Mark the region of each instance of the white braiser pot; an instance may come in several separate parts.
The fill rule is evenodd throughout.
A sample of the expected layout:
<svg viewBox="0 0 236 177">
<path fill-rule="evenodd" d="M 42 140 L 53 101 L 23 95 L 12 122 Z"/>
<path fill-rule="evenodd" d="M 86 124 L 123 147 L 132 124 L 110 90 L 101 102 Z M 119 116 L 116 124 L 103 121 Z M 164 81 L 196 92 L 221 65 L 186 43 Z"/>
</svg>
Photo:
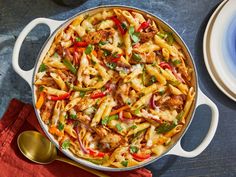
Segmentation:
<svg viewBox="0 0 236 177">
<path fill-rule="evenodd" d="M 114 6 L 103 6 L 90 9 L 79 13 L 65 21 L 60 21 L 44 18 L 39 18 L 35 19 L 28 24 L 22 31 L 16 41 L 13 52 L 12 64 L 14 69 L 30 86 L 32 90 L 32 95 L 33 103 L 38 120 L 41 126 L 45 133 L 48 137 L 56 146 L 61 151 L 68 157 L 79 163 L 92 168 L 100 170 L 109 171 L 125 171 L 134 169 L 139 168 L 154 162 L 164 156 L 169 155 L 175 155 L 188 158 L 197 156 L 207 147 L 213 138 L 217 128 L 218 122 L 219 113 L 217 108 L 215 104 L 206 96 L 202 92 L 198 86 L 198 82 L 196 70 L 193 59 L 185 43 L 184 42 L 174 29 L 172 29 L 169 25 L 159 18 L 150 13 L 133 7 L 129 7 L 125 6 L 116 5 Z M 165 29 L 171 31 L 177 41 L 181 45 L 186 56 L 190 64 L 194 70 L 193 82 L 195 86 L 196 98 L 192 106 L 188 116 L 186 120 L 186 123 L 181 133 L 178 134 L 174 139 L 175 143 L 169 146 L 166 152 L 160 156 L 151 158 L 149 161 L 139 164 L 140 165 L 124 168 L 118 168 L 106 167 L 99 165 L 94 164 L 88 161 L 81 158 L 77 157 L 67 150 L 60 149 L 57 140 L 48 132 L 48 128 L 46 124 L 42 121 L 40 115 L 38 111 L 35 107 L 35 102 L 36 98 L 34 82 L 35 76 L 38 69 L 45 55 L 49 49 L 53 41 L 56 34 L 62 29 L 68 26 L 75 17 L 83 13 L 87 13 L 91 14 L 105 9 L 110 9 L 113 8 L 119 8 L 133 10 L 143 14 L 147 14 Z M 20 48 L 25 38 L 32 29 L 39 24 L 45 24 L 49 26 L 50 30 L 50 35 L 48 39 L 43 46 L 39 54 L 35 66 L 31 70 L 27 71 L 21 69 L 18 64 Z M 181 146 L 181 140 L 192 120 L 195 111 L 198 106 L 203 104 L 208 105 L 211 109 L 212 114 L 210 126 L 208 131 L 205 137 L 201 143 L 198 147 L 191 151 L 185 151 Z"/>
</svg>

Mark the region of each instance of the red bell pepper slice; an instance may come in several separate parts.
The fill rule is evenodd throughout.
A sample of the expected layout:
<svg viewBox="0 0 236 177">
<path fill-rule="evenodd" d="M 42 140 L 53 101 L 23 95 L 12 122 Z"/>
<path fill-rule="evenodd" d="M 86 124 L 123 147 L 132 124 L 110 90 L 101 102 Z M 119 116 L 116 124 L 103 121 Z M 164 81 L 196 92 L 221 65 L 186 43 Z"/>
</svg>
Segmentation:
<svg viewBox="0 0 236 177">
<path fill-rule="evenodd" d="M 160 67 L 164 69 L 168 69 L 172 71 L 172 69 L 171 65 L 165 62 L 161 62 L 159 65 Z"/>
<path fill-rule="evenodd" d="M 78 41 L 80 42 L 76 42 L 75 45 L 77 47 L 87 47 L 88 45 L 88 43 L 83 41 Z"/>
<path fill-rule="evenodd" d="M 99 93 L 95 93 L 90 96 L 93 100 L 94 99 L 100 98 L 106 96 L 106 93 L 102 92 L 97 92 Z"/>
<path fill-rule="evenodd" d="M 105 155 L 105 153 L 98 151 L 88 148 L 87 149 L 90 155 L 97 157 L 99 157 L 103 158 Z"/>
<path fill-rule="evenodd" d="M 113 57 L 112 62 L 118 62 L 120 59 L 122 55 L 121 54 L 117 54 L 117 56 L 115 57 Z"/>
<path fill-rule="evenodd" d="M 51 95 L 48 97 L 48 99 L 54 101 L 67 99 L 71 96 L 70 95 L 69 93 L 65 93 L 65 94 L 59 96 L 55 96 Z"/>
<path fill-rule="evenodd" d="M 141 23 L 141 24 L 138 29 L 137 31 L 140 32 L 142 30 L 147 29 L 145 28 L 149 27 L 149 23 L 148 22 L 145 22 Z"/>
<path fill-rule="evenodd" d="M 126 30 L 122 27 L 122 23 L 114 16 L 110 18 L 114 21 L 114 22 L 117 27 L 123 36 L 126 32 Z"/>
<path fill-rule="evenodd" d="M 138 153 L 140 154 L 134 153 L 132 155 L 134 159 L 138 160 L 139 161 L 143 161 L 151 157 L 151 155 L 150 154 Z"/>
</svg>

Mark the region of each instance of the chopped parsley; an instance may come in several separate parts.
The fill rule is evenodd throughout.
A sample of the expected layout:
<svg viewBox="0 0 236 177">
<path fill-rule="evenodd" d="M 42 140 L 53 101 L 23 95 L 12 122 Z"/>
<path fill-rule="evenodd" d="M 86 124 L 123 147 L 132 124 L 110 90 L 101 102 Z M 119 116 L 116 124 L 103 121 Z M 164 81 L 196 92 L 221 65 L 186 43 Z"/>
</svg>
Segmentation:
<svg viewBox="0 0 236 177">
<path fill-rule="evenodd" d="M 130 105 L 131 104 L 131 100 L 129 98 L 126 100 L 126 104 Z"/>
<path fill-rule="evenodd" d="M 101 123 L 103 124 L 101 125 L 107 125 L 109 120 L 109 116 L 107 116 L 103 119 L 102 119 Z"/>
<path fill-rule="evenodd" d="M 140 109 L 136 109 L 134 112 L 135 116 L 136 115 L 140 114 Z"/>
<path fill-rule="evenodd" d="M 116 115 L 107 116 L 103 119 L 101 123 L 103 124 L 101 125 L 106 125 L 112 120 L 117 120 L 119 118 L 118 114 L 114 114 Z"/>
<path fill-rule="evenodd" d="M 39 90 L 41 93 L 44 89 L 44 87 L 42 86 L 41 87 L 40 85 Z"/>
<path fill-rule="evenodd" d="M 160 90 L 158 93 L 161 95 L 164 95 L 165 91 L 164 90 Z"/>
<path fill-rule="evenodd" d="M 104 45 L 108 43 L 109 42 L 105 41 L 100 41 L 98 44 L 100 48 L 103 44 Z"/>
<path fill-rule="evenodd" d="M 106 66 L 111 69 L 114 70 L 116 67 L 117 66 L 116 63 L 112 62 L 108 62 L 110 63 L 106 63 Z"/>
<path fill-rule="evenodd" d="M 59 57 L 58 53 L 56 51 L 53 56 L 57 58 Z"/>
<path fill-rule="evenodd" d="M 90 43 L 86 48 L 85 51 L 86 56 L 87 55 L 91 53 L 93 49 L 93 47 Z"/>
<path fill-rule="evenodd" d="M 134 129 L 138 128 L 137 127 L 137 125 L 133 125 L 129 128 Z"/>
<path fill-rule="evenodd" d="M 76 74 L 76 70 L 75 66 L 71 63 L 72 62 L 66 59 L 63 59 L 62 61 L 65 66 L 74 74 Z"/>
<path fill-rule="evenodd" d="M 127 29 L 127 25 L 126 27 L 125 23 L 121 23 L 121 26 L 124 30 L 125 32 Z"/>
<path fill-rule="evenodd" d="M 176 66 L 177 65 L 181 63 L 181 61 L 177 59 L 173 60 L 171 60 L 171 63 Z"/>
<path fill-rule="evenodd" d="M 128 161 L 126 160 L 124 161 L 122 161 L 121 164 L 125 167 L 129 166 L 128 165 Z"/>
<path fill-rule="evenodd" d="M 47 68 L 47 66 L 43 63 L 42 63 L 39 68 L 39 72 L 42 72 L 46 70 Z"/>
<path fill-rule="evenodd" d="M 139 35 L 141 34 L 139 32 L 135 32 L 135 30 L 133 26 L 130 26 L 129 31 L 130 36 L 131 38 L 134 43 L 138 43 L 140 40 Z"/>
<path fill-rule="evenodd" d="M 130 153 L 131 153 L 134 154 L 132 153 L 137 153 L 139 149 L 137 146 L 130 146 Z"/>
<path fill-rule="evenodd" d="M 123 127 L 122 129 L 121 124 L 116 124 L 116 128 L 119 132 L 123 130 Z"/>
<path fill-rule="evenodd" d="M 77 115 L 75 114 L 70 114 L 70 118 L 73 119 L 77 119 Z"/>
<path fill-rule="evenodd" d="M 87 91 L 80 91 L 80 97 L 84 98 L 83 97 L 85 96 L 86 92 Z"/>
<path fill-rule="evenodd" d="M 135 61 L 138 62 L 140 62 L 142 59 L 139 54 L 133 53 L 131 58 Z"/>
<path fill-rule="evenodd" d="M 62 149 L 68 149 L 70 146 L 70 140 L 69 139 L 65 140 L 62 144 Z"/>
<path fill-rule="evenodd" d="M 64 123 L 63 125 L 60 121 L 57 128 L 61 131 L 64 129 Z"/>
<path fill-rule="evenodd" d="M 118 52 L 116 52 L 112 54 L 113 59 L 114 58 L 118 58 L 119 56 Z"/>
<path fill-rule="evenodd" d="M 151 84 L 155 83 L 157 81 L 155 76 L 151 76 L 150 79 Z"/>
<path fill-rule="evenodd" d="M 79 37 L 76 37 L 75 40 L 77 42 L 81 42 L 83 40 Z"/>
<path fill-rule="evenodd" d="M 103 50 L 103 55 L 106 57 L 112 54 L 111 53 L 111 52 L 107 50 Z"/>
</svg>

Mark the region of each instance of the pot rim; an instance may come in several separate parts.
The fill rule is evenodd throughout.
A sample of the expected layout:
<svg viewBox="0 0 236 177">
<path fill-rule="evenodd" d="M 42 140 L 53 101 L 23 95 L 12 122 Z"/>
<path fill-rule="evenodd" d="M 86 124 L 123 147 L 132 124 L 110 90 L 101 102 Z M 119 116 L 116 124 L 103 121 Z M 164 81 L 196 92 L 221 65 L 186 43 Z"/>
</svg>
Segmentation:
<svg viewBox="0 0 236 177">
<path fill-rule="evenodd" d="M 180 35 L 170 25 L 161 18 L 145 10 L 136 7 L 123 5 L 100 5 L 102 6 L 93 7 L 79 12 L 63 21 L 63 23 L 56 28 L 50 35 L 44 43 L 39 52 L 37 56 L 33 70 L 32 87 L 32 98 L 34 109 L 35 112 L 39 123 L 44 132 L 50 140 L 57 148 L 59 150 L 66 156 L 83 165 L 95 169 L 105 171 L 117 172 L 120 171 L 128 171 L 143 167 L 155 162 L 156 161 L 165 156 L 169 154 L 168 153 L 182 138 L 185 134 L 189 127 L 193 119 L 196 109 L 198 94 L 199 85 L 198 84 L 198 76 L 194 60 L 192 55 L 188 47 Z M 63 28 L 65 24 L 69 22 L 71 20 L 84 13 L 93 11 L 95 10 L 104 9 L 107 8 L 119 8 L 132 9 L 148 15 L 164 24 L 180 41 L 182 45 L 185 49 L 186 50 L 185 55 L 187 54 L 189 56 L 188 58 L 188 62 L 191 62 L 194 72 L 193 71 L 193 76 L 195 79 L 194 87 L 195 91 L 195 97 L 194 101 L 192 105 L 192 110 L 188 113 L 188 117 L 189 121 L 175 142 L 169 147 L 167 149 L 163 154 L 157 157 L 154 157 L 147 161 L 134 166 L 122 168 L 117 168 L 107 167 L 100 165 L 95 164 L 88 161 L 73 154 L 68 152 L 68 150 L 62 150 L 59 146 L 58 142 L 55 139 L 48 131 L 45 127 L 46 126 L 44 122 L 43 122 L 39 113 L 35 107 L 35 94 L 34 81 L 36 73 L 36 67 L 39 63 L 39 60 L 42 54 L 43 50 L 48 44 L 51 39 L 55 37 L 55 35 L 59 30 Z"/>
</svg>

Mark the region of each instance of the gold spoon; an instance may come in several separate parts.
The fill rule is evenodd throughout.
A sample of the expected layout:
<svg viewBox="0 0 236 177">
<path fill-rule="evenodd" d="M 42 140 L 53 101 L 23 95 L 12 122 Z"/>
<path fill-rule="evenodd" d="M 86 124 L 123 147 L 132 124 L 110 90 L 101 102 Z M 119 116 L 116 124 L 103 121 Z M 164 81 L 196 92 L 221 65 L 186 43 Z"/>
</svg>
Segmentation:
<svg viewBox="0 0 236 177">
<path fill-rule="evenodd" d="M 101 172 L 81 165 L 72 160 L 58 156 L 57 154 L 57 150 L 54 144 L 52 143 L 46 138 L 43 135 L 36 131 L 23 131 L 18 137 L 17 141 L 18 147 L 23 155 L 30 160 L 36 163 L 43 164 L 48 164 L 56 160 L 64 162 L 80 168 L 84 170 L 94 174 L 100 177 L 109 177 L 109 176 Z"/>
</svg>

